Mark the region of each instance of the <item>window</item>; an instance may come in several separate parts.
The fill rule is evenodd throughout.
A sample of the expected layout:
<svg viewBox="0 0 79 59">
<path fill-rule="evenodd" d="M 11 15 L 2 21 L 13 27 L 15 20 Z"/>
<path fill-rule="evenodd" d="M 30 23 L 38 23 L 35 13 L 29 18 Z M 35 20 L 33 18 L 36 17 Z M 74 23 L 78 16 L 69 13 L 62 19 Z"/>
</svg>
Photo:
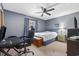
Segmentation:
<svg viewBox="0 0 79 59">
<path fill-rule="evenodd" d="M 32 25 L 35 30 L 36 28 L 36 21 L 32 20 L 29 20 L 29 29 L 30 29 Z"/>
</svg>

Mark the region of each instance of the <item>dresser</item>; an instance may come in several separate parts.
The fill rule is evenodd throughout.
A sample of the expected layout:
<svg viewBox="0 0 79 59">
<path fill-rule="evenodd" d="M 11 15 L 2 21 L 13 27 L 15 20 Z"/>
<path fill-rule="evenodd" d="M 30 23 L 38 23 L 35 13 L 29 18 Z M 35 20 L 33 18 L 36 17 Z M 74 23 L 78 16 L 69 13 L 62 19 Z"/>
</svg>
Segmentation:
<svg viewBox="0 0 79 59">
<path fill-rule="evenodd" d="M 32 43 L 36 46 L 39 47 L 43 46 L 43 38 L 37 37 L 35 37 Z"/>
<path fill-rule="evenodd" d="M 69 39 L 67 41 L 67 55 L 70 56 L 79 56 L 79 40 L 75 40 Z"/>
</svg>

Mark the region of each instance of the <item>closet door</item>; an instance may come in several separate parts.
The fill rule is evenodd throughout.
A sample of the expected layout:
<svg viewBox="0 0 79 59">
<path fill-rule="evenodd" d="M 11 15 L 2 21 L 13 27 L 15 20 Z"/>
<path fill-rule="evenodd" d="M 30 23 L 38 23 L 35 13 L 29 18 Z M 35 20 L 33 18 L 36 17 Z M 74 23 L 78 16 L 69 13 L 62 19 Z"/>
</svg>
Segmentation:
<svg viewBox="0 0 79 59">
<path fill-rule="evenodd" d="M 4 11 L 3 13 L 0 9 L 0 27 L 4 25 Z"/>
</svg>

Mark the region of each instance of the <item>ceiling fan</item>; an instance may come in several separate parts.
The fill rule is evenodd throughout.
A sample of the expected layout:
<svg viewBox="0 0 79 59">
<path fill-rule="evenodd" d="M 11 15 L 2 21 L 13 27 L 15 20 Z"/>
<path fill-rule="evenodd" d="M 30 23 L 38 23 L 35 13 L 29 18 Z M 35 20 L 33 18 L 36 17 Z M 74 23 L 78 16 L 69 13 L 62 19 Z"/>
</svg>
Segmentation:
<svg viewBox="0 0 79 59">
<path fill-rule="evenodd" d="M 51 14 L 49 12 L 56 9 L 53 8 L 49 9 L 42 7 L 41 6 L 42 12 L 35 12 L 38 13 L 42 13 L 41 15 L 42 17 L 45 13 L 46 14 L 50 16 Z"/>
<path fill-rule="evenodd" d="M 50 8 L 50 7 L 58 5 L 58 3 L 54 4 L 54 5 L 49 6 L 46 8 L 42 6 L 42 7 L 40 7 L 41 8 L 42 12 L 36 12 L 36 13 L 41 13 L 41 16 L 43 16 L 44 14 L 46 14 L 48 15 L 51 16 L 51 14 L 49 12 L 55 10 L 55 8 Z M 49 8 L 50 8 L 50 9 Z"/>
</svg>

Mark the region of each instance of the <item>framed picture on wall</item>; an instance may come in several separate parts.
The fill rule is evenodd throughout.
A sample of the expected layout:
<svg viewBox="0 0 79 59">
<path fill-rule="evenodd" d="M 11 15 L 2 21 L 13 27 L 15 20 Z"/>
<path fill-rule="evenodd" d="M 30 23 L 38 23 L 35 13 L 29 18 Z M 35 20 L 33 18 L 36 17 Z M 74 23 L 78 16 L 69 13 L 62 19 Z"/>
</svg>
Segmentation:
<svg viewBox="0 0 79 59">
<path fill-rule="evenodd" d="M 59 27 L 59 24 L 55 24 L 55 27 Z"/>
</svg>

